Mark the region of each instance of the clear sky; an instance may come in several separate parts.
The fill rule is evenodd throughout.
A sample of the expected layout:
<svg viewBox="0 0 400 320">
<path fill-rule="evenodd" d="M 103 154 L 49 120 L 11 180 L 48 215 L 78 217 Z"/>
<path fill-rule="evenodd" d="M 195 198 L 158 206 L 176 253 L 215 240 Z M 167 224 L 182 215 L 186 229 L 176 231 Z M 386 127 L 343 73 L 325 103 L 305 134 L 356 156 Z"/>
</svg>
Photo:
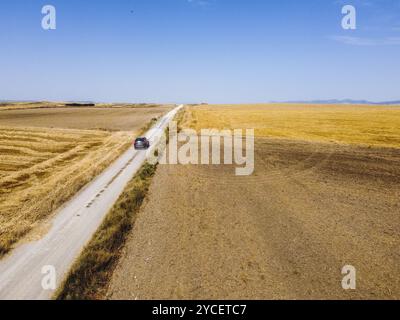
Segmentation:
<svg viewBox="0 0 400 320">
<path fill-rule="evenodd" d="M 247 103 L 280 100 L 340 99 L 346 98 L 379 101 L 400 99 L 400 0 L 204 0 L 45 0 L 0 0 L 0 99 L 27 100 L 67 100 L 125 102 L 174 102 Z M 41 26 L 42 6 L 48 4 L 55 5 L 57 12 L 57 30 L 44 31 Z M 357 8 L 357 30 L 344 30 L 341 25 L 342 6 L 350 3 Z"/>
</svg>

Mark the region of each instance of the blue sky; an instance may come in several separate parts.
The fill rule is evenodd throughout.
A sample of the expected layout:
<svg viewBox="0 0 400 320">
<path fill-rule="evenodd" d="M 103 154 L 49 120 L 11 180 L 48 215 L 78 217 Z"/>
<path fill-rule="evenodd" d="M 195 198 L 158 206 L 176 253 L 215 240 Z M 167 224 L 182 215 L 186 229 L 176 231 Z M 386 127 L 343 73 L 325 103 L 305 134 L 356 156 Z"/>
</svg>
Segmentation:
<svg viewBox="0 0 400 320">
<path fill-rule="evenodd" d="M 306 0 L 108 0 L 87 1 L 69 0 L 0 0 L 0 99 L 31 100 L 73 100 L 119 102 L 173 102 L 248 103 L 281 100 L 338 99 L 348 98 L 378 101 L 400 99 L 400 0 Z M 48 3 L 57 8 L 57 30 L 46 31 L 41 28 L 41 8 Z M 341 26 L 341 7 L 347 3 L 357 8 L 357 30 L 343 30 Z"/>
</svg>

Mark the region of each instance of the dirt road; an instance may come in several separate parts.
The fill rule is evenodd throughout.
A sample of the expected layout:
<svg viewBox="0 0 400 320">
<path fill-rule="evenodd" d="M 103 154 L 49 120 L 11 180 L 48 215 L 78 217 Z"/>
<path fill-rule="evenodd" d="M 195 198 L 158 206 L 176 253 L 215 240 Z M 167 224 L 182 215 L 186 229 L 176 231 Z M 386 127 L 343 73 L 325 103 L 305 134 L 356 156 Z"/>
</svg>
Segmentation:
<svg viewBox="0 0 400 320">
<path fill-rule="evenodd" d="M 153 182 L 148 201 L 140 213 L 109 287 L 108 297 L 112 299 L 344 299 L 400 298 L 400 280 L 398 276 L 400 269 L 400 149 L 380 149 L 278 140 L 258 139 L 256 143 L 256 171 L 252 177 L 235 177 L 233 166 L 160 166 Z M 342 267 L 349 264 L 357 269 L 357 290 L 347 292 L 341 288 Z"/>
</svg>

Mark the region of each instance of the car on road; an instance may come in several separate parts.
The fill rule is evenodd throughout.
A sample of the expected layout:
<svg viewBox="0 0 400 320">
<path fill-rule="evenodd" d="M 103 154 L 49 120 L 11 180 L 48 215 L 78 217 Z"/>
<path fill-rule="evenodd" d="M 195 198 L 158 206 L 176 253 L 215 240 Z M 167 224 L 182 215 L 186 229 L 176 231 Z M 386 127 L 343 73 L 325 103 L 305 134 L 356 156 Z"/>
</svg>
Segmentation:
<svg viewBox="0 0 400 320">
<path fill-rule="evenodd" d="M 141 149 L 148 149 L 150 146 L 150 141 L 148 139 L 144 137 L 139 137 L 141 138 L 137 138 L 134 143 L 134 146 L 136 150 Z"/>
</svg>

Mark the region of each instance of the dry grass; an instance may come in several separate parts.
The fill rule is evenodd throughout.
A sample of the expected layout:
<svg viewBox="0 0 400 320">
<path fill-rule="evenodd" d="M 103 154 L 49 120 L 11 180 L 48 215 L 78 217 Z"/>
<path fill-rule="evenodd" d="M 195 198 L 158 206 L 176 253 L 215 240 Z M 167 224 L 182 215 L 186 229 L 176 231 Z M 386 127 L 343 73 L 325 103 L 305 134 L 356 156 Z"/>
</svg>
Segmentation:
<svg viewBox="0 0 400 320">
<path fill-rule="evenodd" d="M 174 119 L 174 120 L 177 124 L 177 131 L 180 132 L 181 132 L 185 125 L 185 120 L 186 120 L 185 116 L 187 112 L 187 107 L 185 107 L 180 110 L 179 110 Z M 167 129 L 169 129 L 168 127 Z"/>
<path fill-rule="evenodd" d="M 202 128 L 231 129 L 237 128 L 239 129 L 254 128 L 257 136 L 328 142 L 333 142 L 374 146 L 393 147 L 400 147 L 400 106 L 338 105 L 305 105 L 283 104 L 270 104 L 268 105 L 215 105 L 190 107 L 185 116 L 184 125 L 198 130 Z"/>
<path fill-rule="evenodd" d="M 132 140 L 132 134 L 126 132 L 114 133 L 113 134 L 101 131 L 50 129 L 39 129 L 35 128 L 23 129 L 0 127 L 0 256 L 9 251 L 14 243 L 20 239 L 39 223 L 90 181 L 119 156 L 128 147 Z"/>
<path fill-rule="evenodd" d="M 149 188 L 151 180 L 156 170 L 156 165 L 145 164 L 136 176 L 131 180 L 118 200 L 106 217 L 104 221 L 94 236 L 72 268 L 66 279 L 60 288 L 56 295 L 56 299 L 64 300 L 89 299 L 98 299 L 104 296 L 106 287 L 113 270 L 120 256 L 120 250 L 124 243 L 127 235 L 132 228 L 135 221 L 136 215 L 144 200 Z"/>
</svg>

